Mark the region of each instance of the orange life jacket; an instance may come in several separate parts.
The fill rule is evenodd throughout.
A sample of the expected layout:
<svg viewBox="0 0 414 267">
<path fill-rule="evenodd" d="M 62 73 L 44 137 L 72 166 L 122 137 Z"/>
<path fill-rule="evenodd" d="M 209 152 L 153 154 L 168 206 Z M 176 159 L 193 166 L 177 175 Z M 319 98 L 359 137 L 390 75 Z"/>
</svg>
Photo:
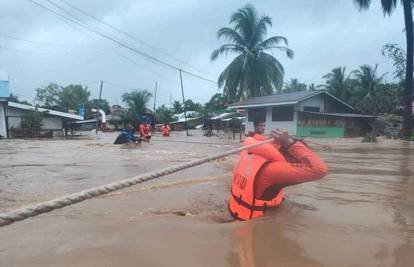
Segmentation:
<svg viewBox="0 0 414 267">
<path fill-rule="evenodd" d="M 170 128 L 167 124 L 166 126 L 162 126 L 161 128 L 163 136 L 169 136 L 170 132 Z"/>
<path fill-rule="evenodd" d="M 141 137 L 145 137 L 149 135 L 148 127 L 145 126 L 145 124 L 140 124 L 139 127 L 139 129 Z"/>
<path fill-rule="evenodd" d="M 266 211 L 274 208 L 282 202 L 284 195 L 284 189 L 281 189 L 273 199 L 267 201 L 258 199 L 254 195 L 254 184 L 256 176 L 262 167 L 268 160 L 258 155 L 250 154 L 246 151 L 241 152 L 239 160 L 234 170 L 232 183 L 231 194 L 229 202 L 229 210 L 231 215 L 238 220 L 248 220 L 262 216 Z"/>
</svg>

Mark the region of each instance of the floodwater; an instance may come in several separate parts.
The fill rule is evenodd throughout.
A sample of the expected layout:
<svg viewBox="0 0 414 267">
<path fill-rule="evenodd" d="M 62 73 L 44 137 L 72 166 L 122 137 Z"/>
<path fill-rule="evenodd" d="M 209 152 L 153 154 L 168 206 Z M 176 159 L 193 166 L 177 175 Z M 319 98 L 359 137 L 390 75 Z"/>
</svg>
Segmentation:
<svg viewBox="0 0 414 267">
<path fill-rule="evenodd" d="M 323 179 L 315 182 L 293 186 L 287 189 L 287 199 L 279 209 L 262 218 L 246 222 L 229 222 L 226 206 L 234 157 L 229 157 L 78 204 L 4 227 L 0 228 L 0 266 L 229 266 L 233 267 L 290 266 L 336 266 L 340 267 L 373 266 L 414 266 L 414 144 L 381 139 L 377 144 L 362 144 L 359 139 L 324 139 L 316 141 L 332 145 L 332 150 L 319 152 L 329 167 L 329 174 Z M 240 142 L 224 139 L 195 136 L 188 137 L 174 132 L 170 138 L 155 137 L 150 144 L 145 143 L 140 146 L 124 147 L 112 145 L 115 134 L 107 133 L 95 137 L 61 140 L 0 140 L 0 211 L 5 211 L 113 181 L 170 166 L 226 150 L 238 146 Z"/>
</svg>

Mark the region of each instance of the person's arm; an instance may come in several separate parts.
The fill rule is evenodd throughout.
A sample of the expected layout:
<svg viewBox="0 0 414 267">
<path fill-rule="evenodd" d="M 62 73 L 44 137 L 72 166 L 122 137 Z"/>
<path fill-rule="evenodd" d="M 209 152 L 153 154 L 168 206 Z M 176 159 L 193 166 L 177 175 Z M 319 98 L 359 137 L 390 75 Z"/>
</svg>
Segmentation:
<svg viewBox="0 0 414 267">
<path fill-rule="evenodd" d="M 260 175 L 267 180 L 267 183 L 274 184 L 278 184 L 291 185 L 319 179 L 326 175 L 327 171 L 327 167 L 317 154 L 312 151 L 301 142 L 293 141 L 287 134 L 287 132 L 281 131 L 273 131 L 272 135 L 278 143 L 282 145 L 286 152 L 297 160 L 299 163 L 279 162 L 272 162 L 265 165 L 260 171 Z"/>
<path fill-rule="evenodd" d="M 249 153 L 261 156 L 271 161 L 286 161 L 285 157 L 278 151 L 278 147 L 277 145 L 272 143 L 268 143 L 248 150 Z M 246 137 L 244 141 L 244 145 L 246 146 L 261 142 L 261 141 L 258 140 L 252 137 Z"/>
</svg>

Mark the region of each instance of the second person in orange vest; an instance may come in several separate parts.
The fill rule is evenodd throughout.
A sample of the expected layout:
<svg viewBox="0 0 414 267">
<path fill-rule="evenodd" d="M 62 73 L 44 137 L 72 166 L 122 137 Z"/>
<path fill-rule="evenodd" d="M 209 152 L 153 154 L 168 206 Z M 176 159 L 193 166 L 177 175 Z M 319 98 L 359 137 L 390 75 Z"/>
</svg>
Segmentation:
<svg viewBox="0 0 414 267">
<path fill-rule="evenodd" d="M 170 133 L 171 129 L 169 125 L 165 123 L 161 126 L 162 135 L 164 136 L 167 137 L 171 134 Z"/>
<path fill-rule="evenodd" d="M 141 138 L 141 140 L 148 142 L 150 142 L 149 141 L 151 137 L 150 130 L 149 131 L 150 127 L 149 124 L 147 124 L 144 120 L 139 126 L 139 130 Z"/>
</svg>

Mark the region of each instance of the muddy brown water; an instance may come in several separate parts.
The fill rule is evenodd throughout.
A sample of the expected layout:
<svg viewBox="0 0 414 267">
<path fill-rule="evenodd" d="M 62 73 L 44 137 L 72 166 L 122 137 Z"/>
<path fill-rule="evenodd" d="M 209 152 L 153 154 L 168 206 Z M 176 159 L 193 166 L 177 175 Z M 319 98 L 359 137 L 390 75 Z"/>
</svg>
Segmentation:
<svg viewBox="0 0 414 267">
<path fill-rule="evenodd" d="M 0 229 L 0 266 L 240 266 L 244 267 L 279 266 L 414 266 L 414 144 L 398 141 L 382 140 L 377 144 L 362 144 L 359 139 L 324 139 L 319 141 L 333 146 L 333 150 L 320 152 L 331 170 L 323 180 L 287 188 L 287 199 L 280 208 L 263 218 L 242 223 L 229 223 L 226 208 L 233 157 L 210 163 L 30 219 Z M 177 164 L 235 147 L 238 142 L 218 138 L 188 137 L 176 133 L 168 139 L 180 142 L 169 142 L 157 135 L 152 142 L 138 147 L 122 147 L 111 145 L 114 135 L 108 133 L 95 137 L 67 140 L 0 140 L 0 211 L 4 211 L 146 172 Z"/>
</svg>

